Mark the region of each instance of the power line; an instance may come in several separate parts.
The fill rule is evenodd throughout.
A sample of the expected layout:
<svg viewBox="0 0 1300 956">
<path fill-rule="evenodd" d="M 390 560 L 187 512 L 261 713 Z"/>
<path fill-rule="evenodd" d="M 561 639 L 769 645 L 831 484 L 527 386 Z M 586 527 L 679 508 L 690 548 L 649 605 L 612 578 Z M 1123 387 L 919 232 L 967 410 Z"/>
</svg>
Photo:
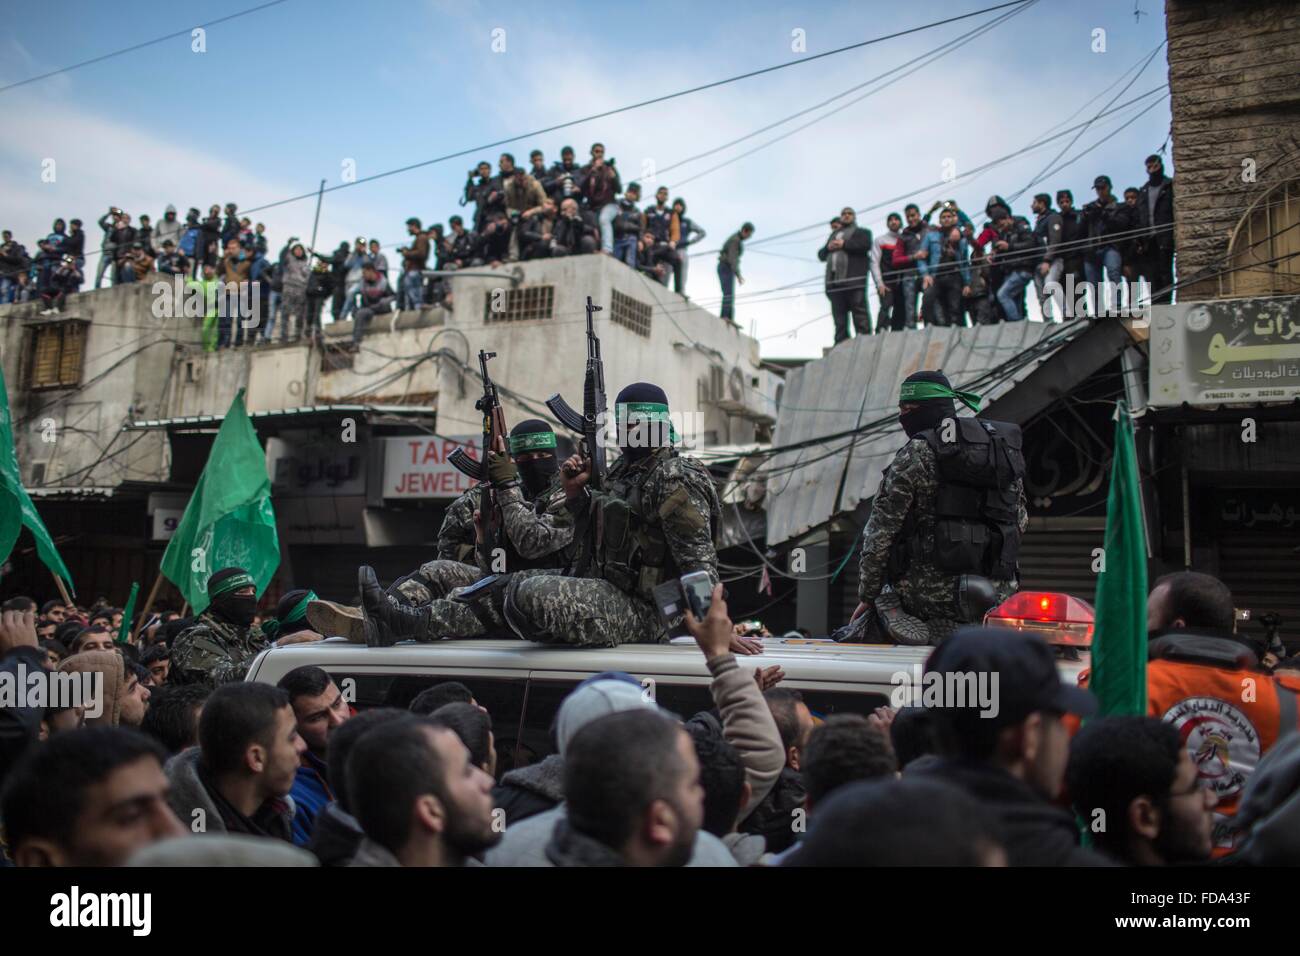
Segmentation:
<svg viewBox="0 0 1300 956">
<path fill-rule="evenodd" d="M 672 185 L 671 189 L 676 189 L 772 145 L 880 92 L 977 38 L 1034 5 L 1039 0 L 1029 0 L 1026 4 L 1001 15 L 992 21 L 882 73 L 818 103 L 796 112 L 736 139 L 658 170 L 659 175 L 699 159 L 709 156 L 827 105 L 850 94 L 882 80 L 887 80 L 878 87 L 835 108 L 807 123 L 799 126 L 719 164 Z"/>
<path fill-rule="evenodd" d="M 206 28 L 260 11 L 286 2 L 286 0 L 270 0 L 261 5 L 143 42 L 122 49 L 28 78 L 0 87 L 0 93 L 28 84 L 110 59 L 179 37 L 192 35 L 192 29 Z"/>
<path fill-rule="evenodd" d="M 592 121 L 654 105 L 755 77 L 806 64 L 821 59 L 996 11 L 1025 4 L 1032 0 L 1012 0 L 1003 3 L 836 48 L 820 53 L 750 71 L 615 108 L 460 150 L 326 188 L 324 192 L 329 193 L 402 173 L 474 154 L 521 140 L 532 138 Z M 318 196 L 320 190 L 313 190 L 307 193 L 243 210 L 244 215 Z"/>
</svg>

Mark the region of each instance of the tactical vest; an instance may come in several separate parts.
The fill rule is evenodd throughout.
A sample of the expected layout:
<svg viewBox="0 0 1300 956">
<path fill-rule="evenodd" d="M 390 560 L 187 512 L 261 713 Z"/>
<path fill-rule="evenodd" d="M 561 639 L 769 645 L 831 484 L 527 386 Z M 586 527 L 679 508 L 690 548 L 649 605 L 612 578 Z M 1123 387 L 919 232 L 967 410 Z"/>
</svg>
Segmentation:
<svg viewBox="0 0 1300 956">
<path fill-rule="evenodd" d="M 1021 431 L 1017 425 L 974 418 L 953 418 L 956 428 L 955 441 L 941 441 L 940 429 L 928 429 L 917 434 L 935 452 L 939 482 L 935 497 L 933 538 L 918 533 L 914 507 L 910 510 L 890 554 L 889 571 L 892 580 L 901 577 L 914 557 L 923 557 L 939 570 L 953 575 L 978 574 L 997 580 L 1012 580 L 1016 577 L 1020 538 L 1016 479 L 1022 479 L 1025 471 Z"/>
<path fill-rule="evenodd" d="M 591 516 L 594 526 L 594 538 L 590 537 L 581 545 L 584 550 L 594 547 L 594 563 L 601 576 L 626 592 L 637 593 L 649 598 L 657 585 L 682 573 L 673 557 L 657 513 L 648 509 L 644 500 L 645 484 L 661 463 L 649 467 L 617 469 L 610 474 L 603 489 L 594 499 Z M 716 533 L 717 515 L 711 511 L 709 518 L 711 533 Z"/>
</svg>

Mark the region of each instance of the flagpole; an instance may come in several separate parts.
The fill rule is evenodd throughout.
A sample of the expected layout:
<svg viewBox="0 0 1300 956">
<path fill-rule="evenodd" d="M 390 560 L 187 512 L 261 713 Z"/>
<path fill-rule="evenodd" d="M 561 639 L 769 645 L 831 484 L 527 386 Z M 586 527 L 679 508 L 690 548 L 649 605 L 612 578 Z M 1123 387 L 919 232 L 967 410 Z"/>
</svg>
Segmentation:
<svg viewBox="0 0 1300 956">
<path fill-rule="evenodd" d="M 57 587 L 65 606 L 73 606 L 72 601 L 66 588 L 61 578 L 57 573 L 51 572 Z"/>
<path fill-rule="evenodd" d="M 138 643 L 140 633 L 155 600 L 164 576 L 160 571 L 156 577 L 145 603 L 138 617 L 133 631 L 132 638 L 132 643 Z"/>
</svg>

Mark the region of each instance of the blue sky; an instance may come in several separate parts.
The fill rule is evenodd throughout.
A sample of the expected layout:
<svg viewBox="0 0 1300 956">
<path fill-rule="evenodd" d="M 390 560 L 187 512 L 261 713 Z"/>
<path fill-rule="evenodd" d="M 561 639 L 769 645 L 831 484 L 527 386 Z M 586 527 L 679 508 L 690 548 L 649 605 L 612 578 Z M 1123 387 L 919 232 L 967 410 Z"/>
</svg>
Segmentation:
<svg viewBox="0 0 1300 956">
<path fill-rule="evenodd" d="M 0 93 L 0 222 L 31 248 L 55 216 L 82 218 L 97 249 L 97 219 L 111 204 L 158 218 L 169 201 L 180 209 L 236 201 L 243 210 L 340 183 L 348 160 L 360 177 L 988 6 L 994 1 L 904 3 L 659 2 L 654 4 L 289 0 L 207 30 L 205 53 L 194 53 L 188 35 Z M 584 159 L 591 141 L 603 141 L 623 172 L 687 199 L 692 217 L 710 233 L 693 258 L 688 293 L 716 311 L 715 248 L 747 218 L 757 225 L 755 240 L 829 219 L 845 204 L 861 209 L 906 194 L 922 206 L 950 197 L 975 214 L 991 193 L 1011 194 L 1028 184 L 1069 141 L 1070 135 L 974 177 L 922 189 L 1035 142 L 1051 131 L 1091 119 L 1165 36 L 1162 3 L 1132 0 L 1039 0 L 1012 18 L 897 83 L 721 169 L 708 169 L 844 104 L 846 98 L 703 159 L 667 168 L 872 79 L 996 18 L 988 14 L 482 152 L 492 163 L 503 149 L 525 162 L 530 148 L 541 147 L 550 163 L 567 143 Z M 10 11 L 0 24 L 0 86 L 255 6 L 256 0 L 82 2 L 48 0 Z M 819 227 L 779 241 L 750 244 L 737 317 L 770 357 L 819 355 L 833 341 L 816 253 L 825 236 Z M 439 222 L 462 210 L 456 202 L 473 157 L 464 157 L 325 194 L 318 249 L 360 235 L 399 245 L 408 215 Z M 1032 193 L 1071 187 L 1079 203 L 1091 197 L 1092 176 L 1107 171 L 1119 190 L 1143 179 L 1142 159 L 1165 143 L 1170 121 L 1167 98 L 1156 95 L 1087 129 L 1064 160 L 1100 141 L 1099 147 L 1031 189 L 1014 207 L 1026 215 Z M 276 249 L 290 235 L 310 236 L 314 199 L 258 211 Z M 1161 50 L 1117 104 L 1167 82 L 1167 60 Z M 860 216 L 874 231 L 902 200 Z M 45 159 L 55 160 L 55 182 L 41 182 Z M 1156 106 L 1120 132 L 1115 129 L 1151 102 Z M 803 31 L 807 52 L 793 51 L 795 31 Z M 1105 52 L 1094 52 L 1097 29 L 1105 30 Z"/>
</svg>

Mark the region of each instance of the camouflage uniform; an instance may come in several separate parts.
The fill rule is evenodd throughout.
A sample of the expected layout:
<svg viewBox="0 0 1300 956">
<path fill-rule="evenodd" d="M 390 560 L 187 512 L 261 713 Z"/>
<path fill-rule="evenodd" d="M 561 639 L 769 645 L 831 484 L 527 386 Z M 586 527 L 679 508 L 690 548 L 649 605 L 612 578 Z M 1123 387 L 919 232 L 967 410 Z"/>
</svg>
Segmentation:
<svg viewBox="0 0 1300 956">
<path fill-rule="evenodd" d="M 573 539 L 573 521 L 567 507 L 558 475 L 543 493 L 530 502 L 520 485 L 513 484 L 499 490 L 498 497 L 507 542 L 506 569 L 533 566 L 561 568 L 567 564 L 567 550 Z M 422 606 L 449 595 L 457 588 L 468 586 L 493 570 L 484 566 L 475 546 L 474 511 L 478 509 L 481 492 L 477 486 L 462 494 L 449 506 L 438 536 L 438 559 L 424 564 L 418 571 L 393 585 L 388 591 L 412 606 Z"/>
<path fill-rule="evenodd" d="M 637 560 L 627 565 L 605 540 L 593 549 L 594 539 L 584 534 L 575 541 L 574 567 L 582 569 L 582 576 L 559 575 L 541 568 L 513 572 L 499 597 L 471 602 L 435 601 L 430 606 L 428 626 L 417 640 L 483 636 L 500 622 L 525 640 L 590 646 L 612 646 L 627 642 L 663 642 L 668 639 L 652 599 L 653 588 L 664 580 L 693 571 L 705 571 L 716 585 L 719 579 L 713 537 L 722 512 L 711 475 L 696 461 L 666 448 L 635 464 L 622 457 L 608 472 L 604 489 L 580 500 L 578 518 L 584 525 L 595 520 L 605 502 L 632 502 L 652 535 L 661 536 L 667 550 L 658 569 Z M 641 534 L 633 527 L 629 536 Z"/>
<path fill-rule="evenodd" d="M 215 686 L 228 682 L 243 680 L 254 658 L 269 645 L 257 625 L 244 628 L 218 618 L 209 611 L 205 611 L 173 640 L 170 656 L 169 682 L 182 684 L 203 683 Z"/>
<path fill-rule="evenodd" d="M 892 546 L 903 530 L 908 512 L 914 515 L 917 536 L 932 550 L 935 530 L 936 497 L 939 484 L 938 462 L 932 447 L 919 437 L 909 440 L 886 470 L 872 504 L 870 515 L 863 534 L 858 591 L 860 601 L 884 611 L 899 607 L 905 614 L 920 620 L 929 628 L 929 643 L 936 644 L 964 622 L 957 601 L 958 576 L 939 570 L 927 556 L 912 557 L 904 573 L 892 581 L 888 569 Z M 1027 528 L 1028 520 L 1022 479 L 1016 478 L 1017 522 L 1022 533 Z M 1017 583 L 1009 580 L 991 580 L 1000 602 L 1016 591 Z"/>
</svg>

